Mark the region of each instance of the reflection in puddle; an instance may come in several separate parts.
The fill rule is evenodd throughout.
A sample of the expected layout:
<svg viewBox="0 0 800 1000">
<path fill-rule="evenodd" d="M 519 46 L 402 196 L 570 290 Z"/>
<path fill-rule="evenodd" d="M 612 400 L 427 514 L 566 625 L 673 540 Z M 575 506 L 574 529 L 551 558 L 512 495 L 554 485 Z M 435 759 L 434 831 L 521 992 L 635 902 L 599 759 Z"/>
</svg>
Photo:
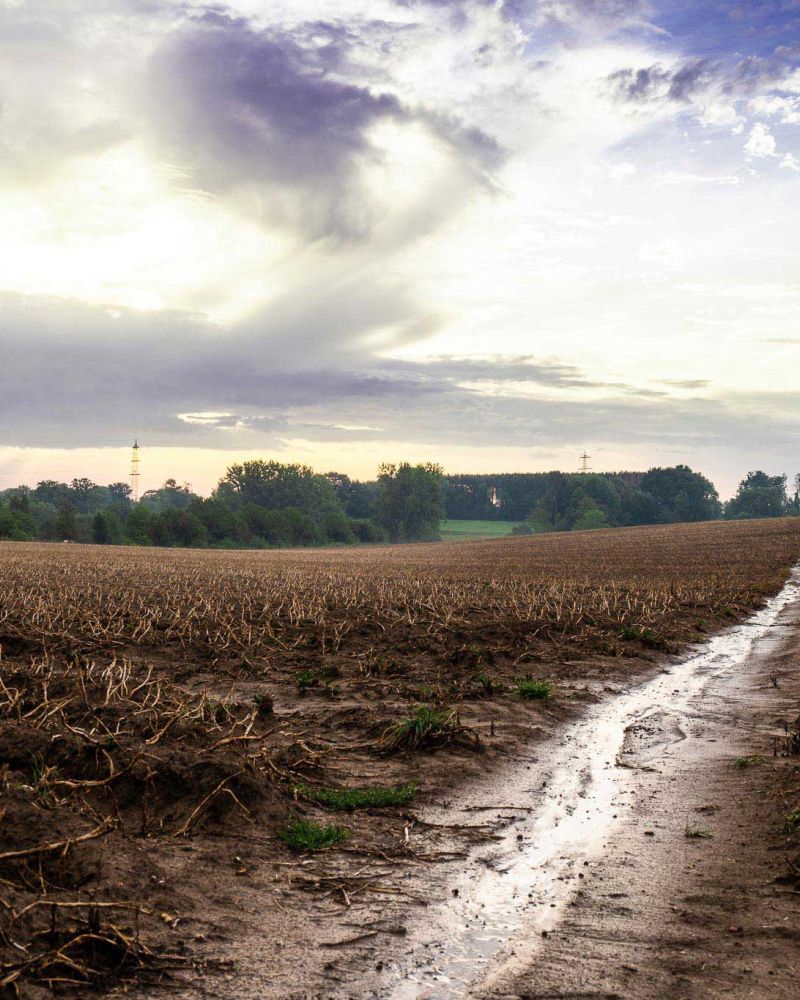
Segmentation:
<svg viewBox="0 0 800 1000">
<path fill-rule="evenodd" d="M 710 680 L 728 672 L 745 659 L 754 641 L 765 635 L 783 609 L 799 596 L 800 573 L 796 572 L 783 590 L 745 623 L 711 639 L 698 653 L 639 687 L 589 711 L 583 720 L 571 726 L 563 736 L 558 763 L 545 773 L 537 771 L 537 788 L 531 788 L 532 774 L 528 765 L 515 768 L 502 783 L 504 801 L 533 802 L 537 810 L 509 825 L 500 844 L 476 851 L 456 895 L 446 905 L 446 940 L 416 955 L 418 964 L 383 995 L 389 1000 L 444 1000 L 463 996 L 484 977 L 490 962 L 508 962 L 513 955 L 514 935 L 524 928 L 526 949 L 534 938 L 555 928 L 579 886 L 584 868 L 599 855 L 611 829 L 621 797 L 632 794 L 630 772 L 621 766 L 633 752 L 625 738 L 631 732 L 637 766 L 669 753 L 669 746 L 686 735 L 677 721 Z M 497 815 L 514 811 L 497 808 Z"/>
</svg>

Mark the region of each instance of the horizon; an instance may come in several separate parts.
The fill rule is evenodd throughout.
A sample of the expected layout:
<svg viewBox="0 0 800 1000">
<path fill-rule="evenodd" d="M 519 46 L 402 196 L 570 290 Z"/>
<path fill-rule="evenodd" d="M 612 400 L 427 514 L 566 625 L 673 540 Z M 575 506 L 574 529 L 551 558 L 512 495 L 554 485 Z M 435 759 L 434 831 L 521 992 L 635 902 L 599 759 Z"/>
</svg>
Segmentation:
<svg viewBox="0 0 800 1000">
<path fill-rule="evenodd" d="M 568 470 L 585 449 L 598 470 L 688 464 L 729 497 L 749 469 L 793 475 L 800 420 L 797 236 L 800 226 L 800 6 L 654 0 L 277 0 L 266 10 L 255 0 L 0 0 L 2 122 L 0 330 L 0 488 L 66 475 L 127 482 L 127 438 L 146 440 L 143 488 L 173 476 L 207 492 L 232 460 L 264 455 L 366 478 L 384 461 L 433 461 L 469 473 Z"/>
<path fill-rule="evenodd" d="M 231 463 L 259 459 L 280 461 L 290 463 L 295 459 L 259 452 L 248 454 L 225 453 L 225 463 L 211 477 L 199 482 L 192 480 L 191 475 L 170 473 L 170 462 L 186 458 L 185 452 L 179 450 L 176 455 L 172 449 L 160 449 L 157 465 L 161 472 L 141 475 L 140 494 L 160 488 L 167 479 L 173 479 L 179 484 L 188 484 L 194 493 L 207 498 L 222 479 L 227 468 Z M 65 454 L 59 474 L 41 474 L 31 471 L 26 479 L 11 481 L 12 477 L 0 467 L 0 491 L 20 486 L 35 487 L 38 482 L 49 480 L 68 483 L 74 479 L 87 478 L 99 485 L 122 482 L 130 485 L 130 464 L 131 448 L 113 450 L 124 454 L 127 461 L 123 465 L 124 474 L 104 479 L 83 469 L 76 471 L 69 463 L 69 451 Z M 444 476 L 476 475 L 489 477 L 512 474 L 544 474 L 555 471 L 566 475 L 582 473 L 576 463 L 576 468 L 551 467 L 536 469 L 482 469 L 468 470 L 443 468 Z M 310 466 L 314 472 L 324 474 L 336 472 L 362 482 L 376 480 L 380 461 L 364 473 L 356 474 L 343 467 Z M 693 471 L 706 476 L 717 489 L 721 501 L 725 502 L 734 496 L 739 483 L 750 470 L 743 470 L 728 494 L 704 469 L 692 467 Z M 587 470 L 588 474 L 608 475 L 632 473 L 642 474 L 655 466 L 640 468 L 626 467 L 598 468 L 593 465 Z M 435 458 L 416 459 L 402 456 L 388 461 L 397 464 L 407 461 L 411 464 L 426 461 L 436 462 Z M 761 469 L 770 475 L 786 474 L 790 484 L 794 476 L 794 471 Z M 147 449 L 139 444 L 140 455 L 147 455 Z M 297 464 L 309 465 L 305 461 L 297 460 Z M 107 468 L 107 463 L 103 462 L 100 468 Z M 147 468 L 146 457 L 141 463 Z M 672 465 L 688 464 L 677 461 Z"/>
</svg>

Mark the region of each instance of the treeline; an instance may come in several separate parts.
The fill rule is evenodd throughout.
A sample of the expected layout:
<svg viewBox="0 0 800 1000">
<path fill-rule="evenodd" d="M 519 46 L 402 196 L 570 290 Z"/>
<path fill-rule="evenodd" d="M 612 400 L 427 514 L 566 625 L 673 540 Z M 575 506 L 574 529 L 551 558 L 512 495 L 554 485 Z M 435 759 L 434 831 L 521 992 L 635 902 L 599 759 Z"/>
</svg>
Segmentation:
<svg viewBox="0 0 800 1000">
<path fill-rule="evenodd" d="M 130 488 L 124 482 L 102 487 L 86 479 L 75 479 L 69 484 L 43 480 L 34 489 L 23 486 L 0 492 L 0 539 L 66 541 L 188 547 L 253 548 L 335 545 L 392 541 L 435 540 L 438 536 L 439 524 L 444 515 L 442 470 L 435 465 L 384 465 L 368 488 L 338 473 L 319 475 L 306 466 L 257 460 L 231 466 L 208 499 L 195 494 L 189 485 L 169 479 L 161 488 L 145 492 L 138 503 L 133 503 Z"/>
<path fill-rule="evenodd" d="M 795 477 L 792 495 L 787 492 L 787 476 L 769 476 L 760 471 L 751 472 L 741 481 L 736 496 L 726 503 L 722 503 L 712 482 L 683 464 L 674 467 L 654 468 L 645 473 L 636 472 L 567 474 L 558 472 L 489 476 L 452 476 L 445 479 L 445 505 L 449 518 L 519 521 L 518 533 L 574 530 L 720 519 L 758 518 L 800 514 L 800 473 Z"/>
<path fill-rule="evenodd" d="M 786 477 L 750 471 L 740 484 L 736 496 L 723 505 L 711 481 L 683 465 L 645 472 L 566 474 L 558 472 L 488 476 L 445 476 L 436 465 L 383 465 L 374 481 L 360 482 L 338 473 L 318 474 L 306 466 L 257 460 L 231 465 L 208 499 L 195 494 L 189 485 L 169 480 L 134 504 L 127 483 L 100 486 L 86 479 L 75 479 L 69 484 L 43 480 L 34 488 L 23 486 L 0 492 L 0 539 L 68 541 L 186 547 L 261 548 L 436 540 L 443 518 L 515 521 L 517 534 L 707 520 L 774 517 L 800 513 L 800 475 L 796 476 L 790 496 Z"/>
</svg>

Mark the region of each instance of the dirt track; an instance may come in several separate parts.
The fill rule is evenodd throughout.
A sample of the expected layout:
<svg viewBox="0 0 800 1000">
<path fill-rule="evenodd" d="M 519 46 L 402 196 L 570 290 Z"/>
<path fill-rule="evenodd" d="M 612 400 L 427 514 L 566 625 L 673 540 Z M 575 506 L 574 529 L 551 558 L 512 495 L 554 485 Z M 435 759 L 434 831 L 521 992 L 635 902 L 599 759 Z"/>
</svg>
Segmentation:
<svg viewBox="0 0 800 1000">
<path fill-rule="evenodd" d="M 635 768 L 635 795 L 619 803 L 619 823 L 601 861 L 592 867 L 585 887 L 558 928 L 530 955 L 522 943 L 517 967 L 475 994 L 483 998 L 616 998 L 704 1000 L 717 997 L 796 998 L 800 993 L 800 894 L 787 878 L 798 848 L 782 831 L 786 812 L 795 801 L 800 767 L 796 758 L 773 758 L 774 738 L 783 739 L 783 720 L 795 721 L 800 703 L 800 602 L 796 602 L 778 619 L 782 625 L 757 642 L 740 673 L 713 679 L 684 718 L 664 713 L 630 739 L 628 765 Z M 736 758 L 760 754 L 765 763 L 735 767 Z M 783 791 L 795 791 L 794 799 L 784 799 Z"/>
</svg>

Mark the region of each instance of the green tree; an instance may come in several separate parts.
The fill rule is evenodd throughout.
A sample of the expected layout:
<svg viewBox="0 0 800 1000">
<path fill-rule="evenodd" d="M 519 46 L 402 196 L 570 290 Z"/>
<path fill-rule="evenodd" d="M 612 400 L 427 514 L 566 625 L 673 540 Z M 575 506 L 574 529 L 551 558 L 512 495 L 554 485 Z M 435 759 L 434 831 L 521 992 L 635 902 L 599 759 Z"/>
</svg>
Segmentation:
<svg viewBox="0 0 800 1000">
<path fill-rule="evenodd" d="M 712 519 L 720 516 L 721 508 L 717 491 L 711 482 L 699 473 L 694 473 L 686 464 L 673 467 L 650 469 L 642 478 L 639 488 L 653 497 L 659 506 L 661 515 L 660 520 L 668 522 L 692 522 Z"/>
<path fill-rule="evenodd" d="M 787 513 L 789 503 L 786 493 L 787 475 L 769 476 L 761 470 L 749 472 L 740 483 L 736 494 L 726 506 L 726 517 L 733 519 L 778 517 Z"/>
<path fill-rule="evenodd" d="M 152 516 L 145 507 L 138 504 L 133 507 L 126 520 L 125 525 L 125 536 L 127 541 L 132 544 L 137 545 L 147 546 L 151 544 L 151 540 L 149 528 Z"/>
<path fill-rule="evenodd" d="M 439 525 L 444 516 L 442 470 L 438 465 L 428 464 L 411 466 L 408 462 L 398 465 L 382 465 L 379 471 L 378 484 L 374 505 L 374 519 L 377 525 L 386 531 L 392 541 L 438 540 Z"/>
<path fill-rule="evenodd" d="M 574 515 L 574 487 L 570 476 L 560 472 L 552 472 L 547 475 L 547 486 L 544 494 L 535 506 L 530 519 L 532 529 L 537 532 L 548 531 L 559 531 L 568 530 L 572 526 Z"/>
<path fill-rule="evenodd" d="M 169 510 L 187 510 L 196 501 L 200 499 L 196 494 L 192 492 L 190 484 L 186 483 L 180 485 L 173 479 L 167 479 L 161 488 L 147 491 L 142 495 L 141 503 L 151 511 L 157 513 Z"/>
<path fill-rule="evenodd" d="M 572 530 L 594 530 L 608 527 L 609 523 L 606 514 L 598 508 L 594 507 L 590 507 L 582 512 L 572 525 Z"/>
<path fill-rule="evenodd" d="M 95 544 L 109 544 L 112 539 L 112 531 L 108 516 L 105 512 L 99 511 L 93 516 L 92 523 L 92 539 Z"/>
<path fill-rule="evenodd" d="M 330 512 L 323 516 L 321 527 L 326 540 L 330 542 L 342 544 L 353 544 L 356 540 L 350 521 L 345 514 L 337 512 Z"/>
<path fill-rule="evenodd" d="M 273 461 L 255 460 L 230 466 L 215 492 L 215 498 L 236 507 L 249 503 L 273 510 L 293 508 L 313 517 L 320 518 L 328 512 L 341 510 L 333 485 L 325 476 L 316 474 L 309 467 L 298 464 L 285 464 Z"/>
<path fill-rule="evenodd" d="M 72 541 L 77 540 L 79 527 L 75 509 L 69 501 L 63 500 L 59 505 L 57 515 L 54 524 L 54 531 L 57 540 Z"/>
</svg>

